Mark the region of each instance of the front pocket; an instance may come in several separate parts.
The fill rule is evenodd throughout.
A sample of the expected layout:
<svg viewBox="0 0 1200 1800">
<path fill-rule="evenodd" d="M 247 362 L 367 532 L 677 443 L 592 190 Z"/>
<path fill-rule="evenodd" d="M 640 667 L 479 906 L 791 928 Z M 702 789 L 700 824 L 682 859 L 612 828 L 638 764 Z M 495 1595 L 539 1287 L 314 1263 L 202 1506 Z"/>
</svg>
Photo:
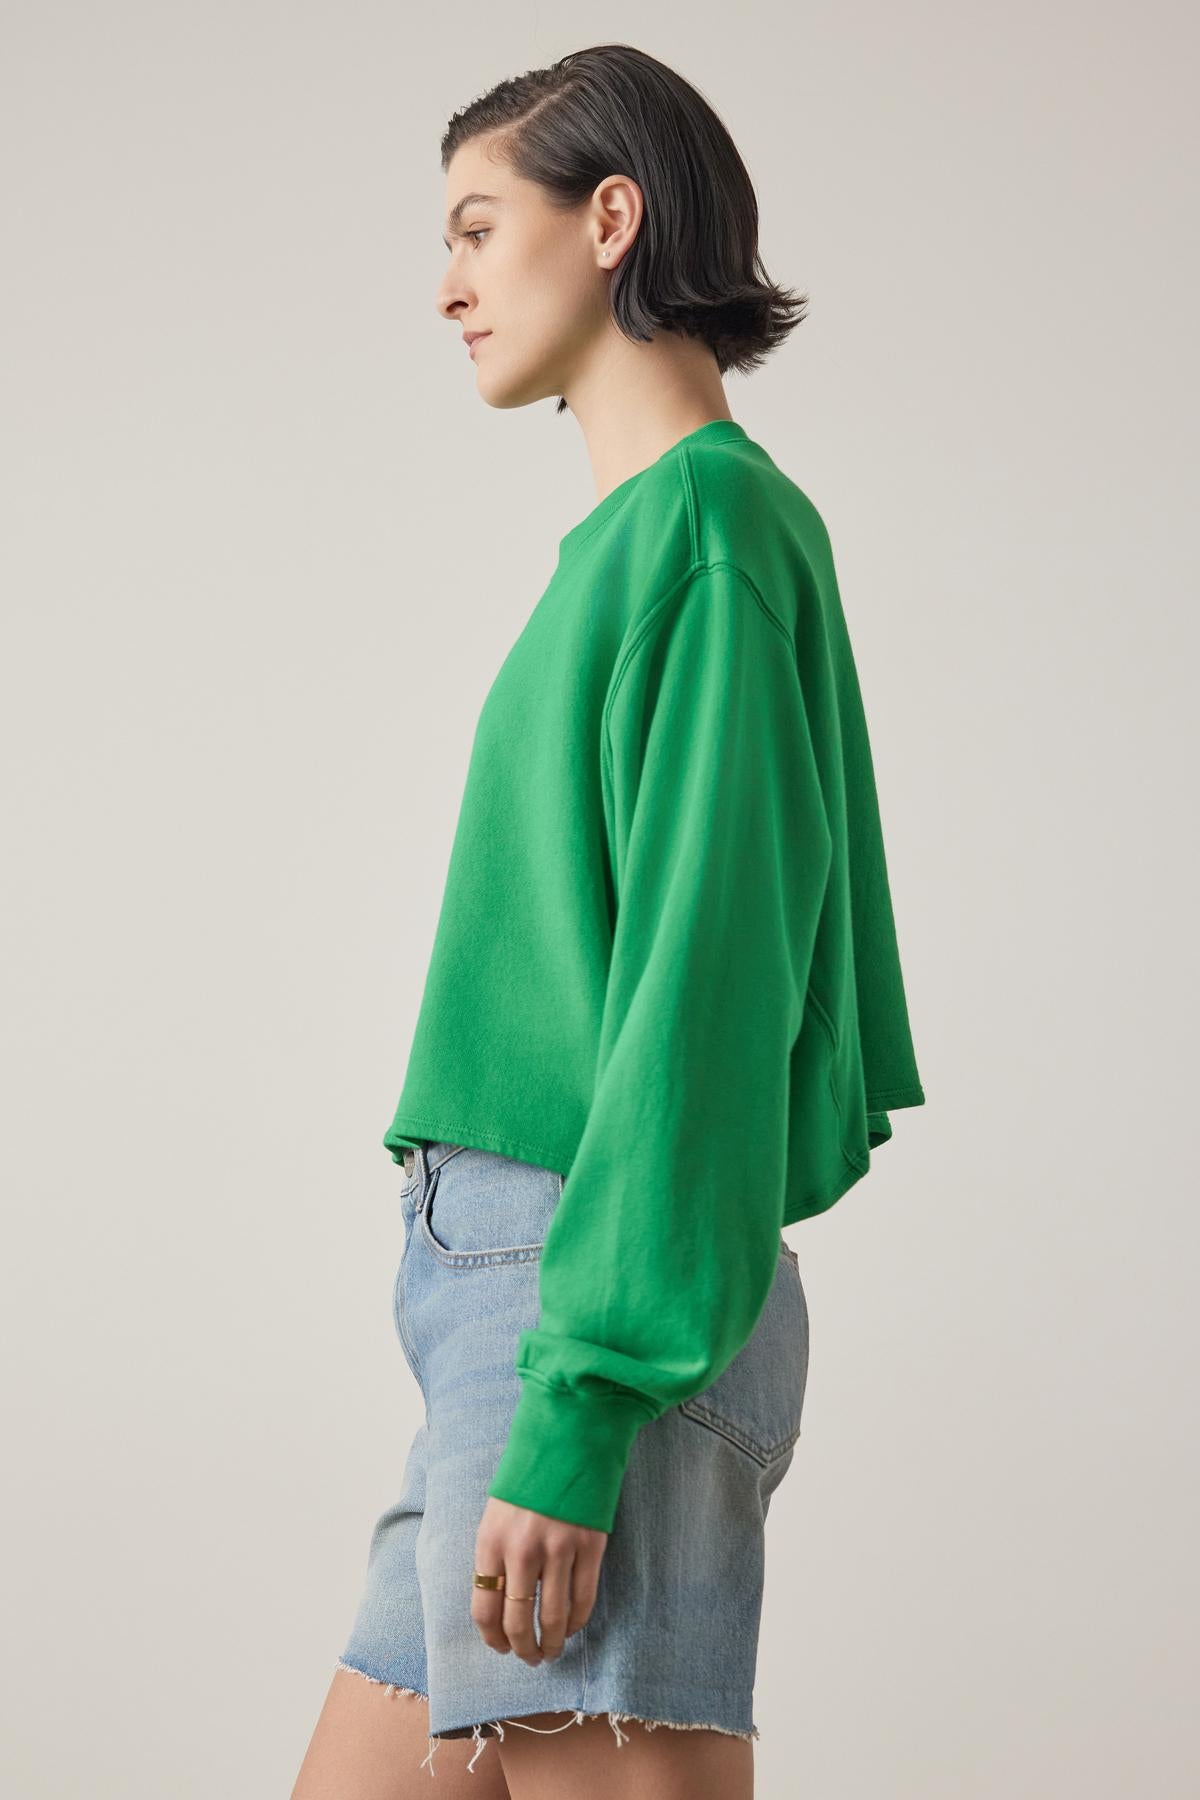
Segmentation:
<svg viewBox="0 0 1200 1800">
<path fill-rule="evenodd" d="M 431 1173 L 420 1215 L 420 1228 L 424 1245 L 443 1267 L 478 1268 L 536 1261 L 541 1255 L 548 1227 L 562 1193 L 563 1179 L 558 1173 L 490 1151 L 465 1148 L 436 1167 Z"/>
<path fill-rule="evenodd" d="M 724 1437 L 765 1468 L 790 1451 L 800 1434 L 809 1352 L 808 1311 L 795 1253 L 782 1244 L 772 1287 L 752 1336 L 717 1379 L 708 1388 L 680 1404 L 680 1411 L 697 1425 Z"/>
</svg>

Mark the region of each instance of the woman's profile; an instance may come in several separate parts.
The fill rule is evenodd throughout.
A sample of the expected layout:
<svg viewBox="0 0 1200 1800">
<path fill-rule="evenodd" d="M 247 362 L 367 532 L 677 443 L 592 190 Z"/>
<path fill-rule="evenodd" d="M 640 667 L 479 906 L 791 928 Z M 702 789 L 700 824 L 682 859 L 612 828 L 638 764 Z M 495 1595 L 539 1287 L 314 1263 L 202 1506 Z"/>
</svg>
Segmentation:
<svg viewBox="0 0 1200 1800">
<path fill-rule="evenodd" d="M 747 1797 L 753 1792 L 754 1692 L 770 1499 L 794 1462 L 808 1372 L 809 1319 L 798 1254 L 783 1231 L 827 1210 L 858 1183 L 892 1130 L 888 1112 L 925 1101 L 910 1033 L 865 716 L 828 533 L 813 502 L 730 412 L 722 377 L 756 370 L 804 316 L 806 299 L 769 281 L 759 257 L 756 195 L 733 141 L 707 99 L 669 67 L 626 45 L 600 45 L 502 83 L 453 117 L 443 141 L 445 270 L 436 309 L 465 342 L 480 399 L 500 410 L 556 399 L 582 427 L 598 499 L 559 540 L 556 567 L 497 672 L 480 711 L 403 1088 L 382 1142 L 397 1165 L 405 1244 L 393 1291 L 398 1345 L 425 1402 L 398 1493 L 370 1534 L 364 1587 L 292 1800 L 400 1800 L 436 1771 L 443 1795 Z"/>
</svg>

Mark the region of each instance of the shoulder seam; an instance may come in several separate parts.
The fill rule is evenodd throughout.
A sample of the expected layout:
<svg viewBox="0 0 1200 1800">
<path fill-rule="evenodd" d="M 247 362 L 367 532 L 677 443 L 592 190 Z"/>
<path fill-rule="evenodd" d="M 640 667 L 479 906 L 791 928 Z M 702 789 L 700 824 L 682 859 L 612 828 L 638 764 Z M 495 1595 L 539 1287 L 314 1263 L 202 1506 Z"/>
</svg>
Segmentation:
<svg viewBox="0 0 1200 1800">
<path fill-rule="evenodd" d="M 694 457 L 692 447 L 687 447 L 681 459 L 680 470 L 684 485 L 689 537 L 690 559 L 687 578 L 702 570 L 727 569 L 741 580 L 750 590 L 759 606 L 766 616 L 781 632 L 788 643 L 794 648 L 792 637 L 783 623 L 773 611 L 751 578 L 742 567 L 728 558 L 704 559 L 702 555 L 699 525 L 700 508 L 694 476 Z"/>
<path fill-rule="evenodd" d="M 794 642 L 786 627 L 767 602 L 750 576 L 736 562 L 723 558 L 707 560 L 696 558 L 653 605 L 643 619 L 640 627 L 625 651 L 614 672 L 602 714 L 602 741 L 605 752 L 610 754 L 610 719 L 612 710 L 621 687 L 642 646 L 647 640 L 660 616 L 677 596 L 679 591 L 700 575 L 726 570 L 744 584 L 756 606 L 795 656 Z"/>
</svg>

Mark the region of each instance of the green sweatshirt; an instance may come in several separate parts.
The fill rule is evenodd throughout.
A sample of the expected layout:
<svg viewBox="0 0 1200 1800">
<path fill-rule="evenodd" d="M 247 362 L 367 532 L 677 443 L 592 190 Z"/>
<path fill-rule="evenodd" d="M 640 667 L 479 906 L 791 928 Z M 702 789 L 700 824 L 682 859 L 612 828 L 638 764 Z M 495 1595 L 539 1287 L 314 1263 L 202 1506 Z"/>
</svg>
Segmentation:
<svg viewBox="0 0 1200 1800">
<path fill-rule="evenodd" d="M 711 1384 L 751 1336 L 776 1274 L 781 1227 L 825 1211 L 868 1171 L 871 1151 L 892 1136 L 888 1110 L 923 1104 L 898 954 L 866 723 L 827 532 L 812 503 L 737 422 L 703 424 L 613 490 L 561 539 L 555 572 L 498 671 L 479 714 L 435 938 L 401 1096 L 383 1142 L 398 1162 L 417 1140 L 441 1140 L 499 1152 L 565 1176 L 539 1262 L 539 1322 L 518 1337 L 520 1400 L 488 1494 L 545 1514 L 608 1532 L 638 1428 Z"/>
</svg>

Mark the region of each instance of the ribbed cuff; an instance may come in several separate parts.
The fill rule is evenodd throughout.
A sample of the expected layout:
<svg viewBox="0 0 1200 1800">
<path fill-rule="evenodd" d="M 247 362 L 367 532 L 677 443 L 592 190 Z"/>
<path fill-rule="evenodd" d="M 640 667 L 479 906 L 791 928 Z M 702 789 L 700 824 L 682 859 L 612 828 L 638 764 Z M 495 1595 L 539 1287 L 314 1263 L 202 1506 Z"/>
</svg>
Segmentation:
<svg viewBox="0 0 1200 1800">
<path fill-rule="evenodd" d="M 652 1417 L 643 1403 L 620 1394 L 586 1394 L 563 1388 L 550 1388 L 529 1375 L 521 1375 L 521 1394 L 505 1447 L 487 1494 L 545 1515 L 606 1532 L 611 1532 L 621 1485 L 636 1433 Z"/>
</svg>

